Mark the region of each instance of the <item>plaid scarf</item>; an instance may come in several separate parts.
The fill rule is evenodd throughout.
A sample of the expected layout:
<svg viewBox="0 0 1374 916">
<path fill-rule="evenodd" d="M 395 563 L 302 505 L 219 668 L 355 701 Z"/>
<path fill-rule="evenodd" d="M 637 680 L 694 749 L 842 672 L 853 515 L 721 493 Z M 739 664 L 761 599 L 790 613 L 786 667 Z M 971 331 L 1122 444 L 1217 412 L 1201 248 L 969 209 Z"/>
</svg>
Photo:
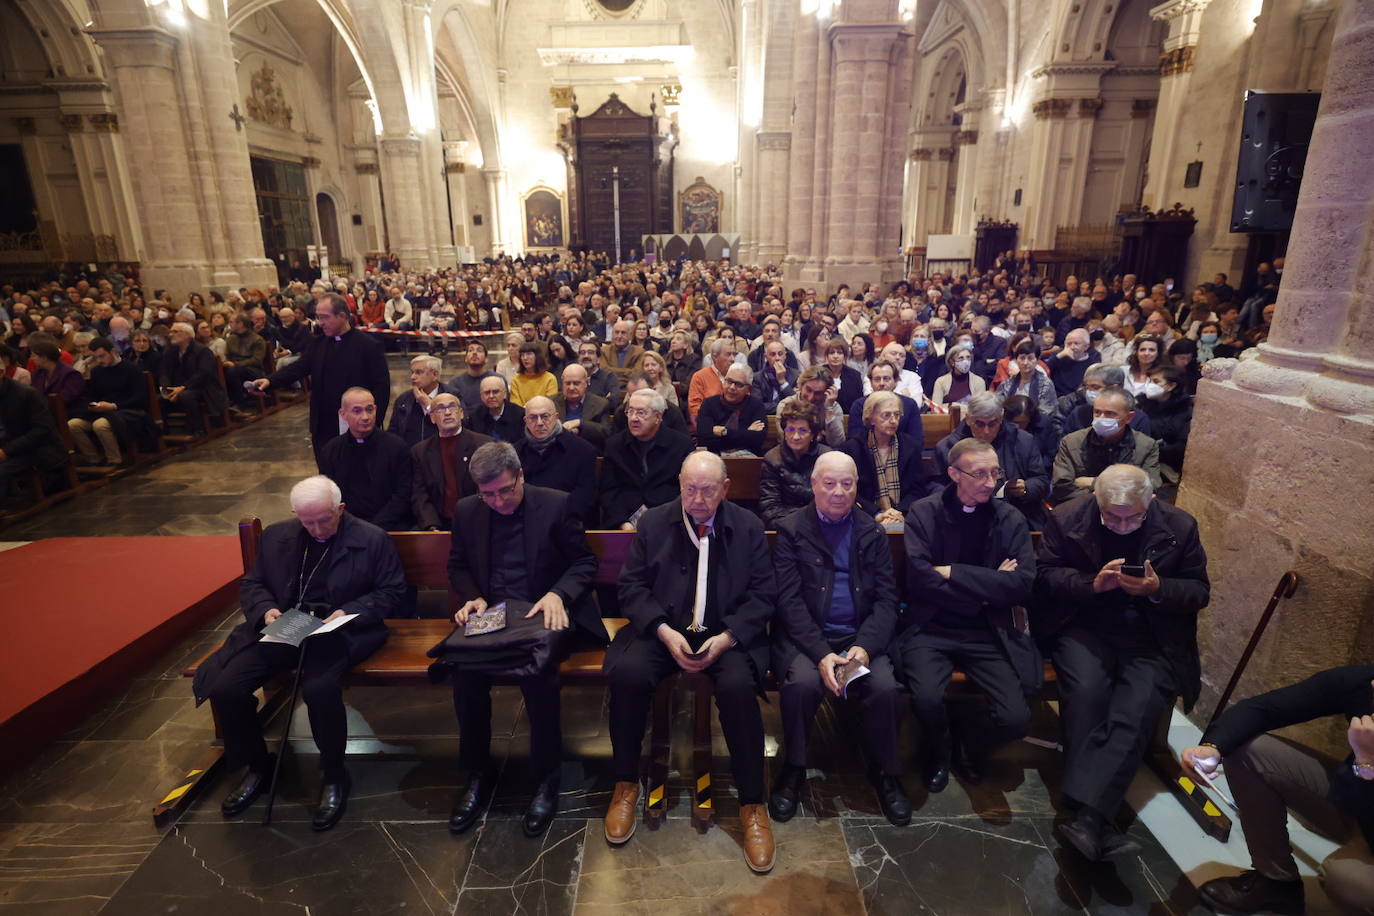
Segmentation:
<svg viewBox="0 0 1374 916">
<path fill-rule="evenodd" d="M 880 509 L 894 508 L 900 502 L 901 484 L 898 468 L 898 441 L 894 435 L 887 452 L 886 460 L 880 460 L 875 432 L 870 428 L 868 436 L 868 448 L 873 456 L 877 479 L 877 502 Z"/>
</svg>

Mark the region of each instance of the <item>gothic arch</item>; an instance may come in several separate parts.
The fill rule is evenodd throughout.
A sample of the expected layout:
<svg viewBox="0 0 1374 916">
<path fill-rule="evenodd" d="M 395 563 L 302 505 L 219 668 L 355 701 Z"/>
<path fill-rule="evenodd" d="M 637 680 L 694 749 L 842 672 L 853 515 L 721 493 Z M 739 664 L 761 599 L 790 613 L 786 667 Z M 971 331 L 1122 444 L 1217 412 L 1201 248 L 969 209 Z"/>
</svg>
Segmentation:
<svg viewBox="0 0 1374 916">
<path fill-rule="evenodd" d="M 103 79 L 103 71 L 94 43 L 85 32 L 84 23 L 66 0 L 10 0 L 14 8 L 24 17 L 39 39 L 37 46 L 47 57 L 54 76 L 60 78 L 76 79 L 85 78 Z"/>
<path fill-rule="evenodd" d="M 475 137 L 480 147 L 485 169 L 500 168 L 502 163 L 500 98 L 496 82 L 497 62 L 484 50 L 488 45 L 478 41 L 477 33 L 469 17 L 470 11 L 454 3 L 446 8 L 436 30 L 436 53 L 441 53 L 461 101 L 473 124 Z M 450 45 L 444 49 L 440 32 Z"/>
</svg>

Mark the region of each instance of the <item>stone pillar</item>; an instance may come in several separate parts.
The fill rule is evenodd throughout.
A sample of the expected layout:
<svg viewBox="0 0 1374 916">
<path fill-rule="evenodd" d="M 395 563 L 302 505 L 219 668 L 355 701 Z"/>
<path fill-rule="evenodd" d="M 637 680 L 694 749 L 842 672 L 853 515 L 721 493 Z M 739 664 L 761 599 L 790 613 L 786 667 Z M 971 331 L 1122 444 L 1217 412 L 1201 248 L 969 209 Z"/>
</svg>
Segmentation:
<svg viewBox="0 0 1374 916">
<path fill-rule="evenodd" d="M 823 209 L 825 202 L 816 200 L 816 133 L 818 117 L 818 84 L 820 73 L 816 63 L 821 55 L 820 31 L 815 15 L 801 15 L 797 25 L 792 68 L 795 97 L 792 120 L 792 134 L 797 140 L 789 149 L 786 255 L 784 259 L 784 273 L 788 286 L 816 279 L 812 271 L 813 217 L 815 209 Z"/>
<path fill-rule="evenodd" d="M 145 246 L 134 200 L 117 117 L 111 110 L 85 114 L 63 110 L 61 117 L 72 151 L 93 234 L 113 236 L 115 249 L 120 260 L 142 260 L 145 255 Z"/>
<path fill-rule="evenodd" d="M 1103 101 L 1095 97 L 1061 97 L 1052 95 L 1032 105 L 1035 121 L 1032 131 L 1031 164 L 1024 192 L 1027 210 L 1019 245 L 1023 248 L 1049 249 L 1054 247 L 1058 225 L 1077 225 L 1080 216 L 1094 122 Z"/>
<path fill-rule="evenodd" d="M 789 179 L 789 159 L 791 144 L 791 134 L 783 131 L 771 132 L 759 132 L 756 136 L 756 178 L 754 183 L 758 191 L 754 222 L 757 241 L 756 255 L 758 263 L 780 263 L 787 252 L 787 215 Z"/>
<path fill-rule="evenodd" d="M 1168 176 L 1175 167 L 1175 146 L 1192 76 L 1193 64 L 1202 18 L 1210 0 L 1169 0 L 1150 9 L 1151 19 L 1167 23 L 1167 33 L 1160 58 L 1160 87 L 1151 146 L 1149 175 L 1142 202 L 1155 210 L 1164 210 L 1174 202 L 1166 198 Z"/>
<path fill-rule="evenodd" d="M 421 170 L 421 141 L 414 137 L 383 137 L 380 141 L 380 175 L 384 196 L 390 249 L 396 253 L 405 270 L 433 267 L 433 253 L 428 241 L 428 203 L 422 199 L 424 194 Z"/>
<path fill-rule="evenodd" d="M 483 168 L 482 173 L 487 183 L 488 195 L 488 205 L 491 221 L 491 254 L 495 256 L 508 248 L 506 235 L 508 228 L 502 204 L 506 195 L 507 173 L 503 168 Z"/>
<path fill-rule="evenodd" d="M 892 187 L 894 200 L 886 199 L 889 124 L 905 124 L 905 118 L 895 118 L 891 102 L 896 86 L 890 76 L 901 69 L 897 58 L 905 59 L 905 46 L 911 37 L 896 23 L 838 23 L 831 25 L 829 35 L 833 51 L 833 82 L 829 96 L 832 117 L 826 183 L 817 186 L 829 188 L 824 265 L 826 286 L 889 278 L 895 256 L 896 238 L 878 240 L 887 207 L 899 207 L 900 185 Z"/>
<path fill-rule="evenodd" d="M 950 167 L 953 159 L 955 130 L 951 128 L 920 129 L 914 133 L 914 147 L 909 154 L 911 187 L 907 225 L 910 229 L 908 244 L 914 246 L 927 246 L 929 234 L 944 234 L 949 223 L 947 208 L 947 192 L 953 177 Z"/>
<path fill-rule="evenodd" d="M 276 268 L 264 256 L 245 138 L 238 115 L 234 66 L 223 6 L 210 5 L 174 32 L 147 18 L 153 11 L 114 8 L 100 11 L 100 24 L 90 32 L 103 49 L 123 120 L 105 123 L 121 125 L 127 142 L 130 182 L 143 226 L 145 256 L 140 270 L 146 286 L 167 288 L 177 297 L 192 291 L 275 284 Z"/>
<path fill-rule="evenodd" d="M 469 214 L 466 185 L 466 153 L 467 141 L 449 141 L 444 143 L 444 165 L 448 194 L 448 219 L 453 228 L 454 243 L 459 247 L 469 244 L 468 222 Z"/>
<path fill-rule="evenodd" d="M 1243 696 L 1261 692 L 1332 666 L 1366 662 L 1374 653 L 1374 528 L 1374 287 L 1374 186 L 1367 178 L 1366 152 L 1374 141 L 1374 0 L 1346 0 L 1336 24 L 1326 82 L 1309 150 L 1272 332 L 1256 357 L 1242 360 L 1227 380 L 1230 364 L 1211 365 L 1199 391 L 1178 504 L 1198 517 L 1212 581 L 1212 602 L 1200 625 L 1205 689 L 1199 715 L 1208 714 L 1281 571 L 1295 569 L 1302 580 L 1295 597 L 1280 607 L 1241 685 Z M 1344 727 L 1324 722 L 1296 729 L 1293 736 L 1335 751 L 1342 745 Z"/>
<path fill-rule="evenodd" d="M 355 151 L 354 170 L 358 177 L 360 209 L 362 214 L 365 239 L 365 254 L 371 252 L 386 252 L 389 241 L 376 152 L 375 149 L 359 149 Z M 361 261 L 354 269 L 361 275 Z"/>
</svg>

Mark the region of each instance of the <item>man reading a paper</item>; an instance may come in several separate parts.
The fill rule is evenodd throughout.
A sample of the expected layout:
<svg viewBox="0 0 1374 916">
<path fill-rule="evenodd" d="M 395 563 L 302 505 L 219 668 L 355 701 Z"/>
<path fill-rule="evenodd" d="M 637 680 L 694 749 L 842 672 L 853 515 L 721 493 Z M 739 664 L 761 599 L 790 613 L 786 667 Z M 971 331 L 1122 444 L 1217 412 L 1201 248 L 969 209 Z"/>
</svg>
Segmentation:
<svg viewBox="0 0 1374 916">
<path fill-rule="evenodd" d="M 322 787 L 312 825 L 317 831 L 333 828 L 345 810 L 350 784 L 343 762 L 347 732 L 340 678 L 352 666 L 384 644 L 388 632 L 383 622 L 398 606 L 407 589 L 401 563 L 388 534 L 346 512 L 338 486 L 326 477 L 316 476 L 300 481 L 291 490 L 290 499 L 295 519 L 270 525 L 264 532 L 256 563 L 242 579 L 241 598 L 245 620 L 232 632 L 221 648 L 200 666 L 193 685 L 197 701 L 210 700 L 220 724 L 229 769 L 247 766 L 247 772 L 221 805 L 225 817 L 244 812 L 268 784 L 273 766 L 257 715 L 255 691 L 276 674 L 293 669 L 304 652 L 300 689 L 307 705 L 313 738 L 320 752 Z M 308 637 L 300 648 L 289 643 L 262 641 L 264 630 L 292 611 L 311 615 L 325 623 L 356 615 L 335 631 Z"/>
</svg>

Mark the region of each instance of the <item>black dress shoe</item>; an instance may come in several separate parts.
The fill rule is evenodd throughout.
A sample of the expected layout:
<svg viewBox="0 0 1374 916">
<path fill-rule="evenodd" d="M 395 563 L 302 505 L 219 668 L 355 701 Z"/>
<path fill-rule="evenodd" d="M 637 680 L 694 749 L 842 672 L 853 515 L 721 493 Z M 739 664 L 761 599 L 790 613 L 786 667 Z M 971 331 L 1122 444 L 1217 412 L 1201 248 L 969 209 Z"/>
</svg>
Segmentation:
<svg viewBox="0 0 1374 916">
<path fill-rule="evenodd" d="M 271 754 L 261 771 L 253 768 L 248 769 L 239 783 L 222 802 L 221 811 L 225 817 L 237 816 L 249 808 L 255 799 L 269 786 L 276 756 Z"/>
<path fill-rule="evenodd" d="M 556 771 L 540 783 L 526 811 L 523 822 L 523 830 L 527 837 L 538 837 L 545 833 L 557 813 L 560 793 L 560 782 L 559 775 Z"/>
<path fill-rule="evenodd" d="M 961 744 L 956 746 L 953 758 L 953 772 L 963 781 L 972 785 L 978 785 L 982 783 L 984 776 L 981 766 L 974 760 L 965 747 Z"/>
<path fill-rule="evenodd" d="M 1111 824 L 1107 824 L 1101 832 L 1099 846 L 1101 859 L 1105 861 L 1129 858 L 1140 855 L 1143 851 L 1140 844 L 1124 835 Z"/>
<path fill-rule="evenodd" d="M 1234 913 L 1257 913 L 1300 914 L 1304 912 L 1304 891 L 1302 881 L 1281 881 L 1268 878 L 1253 869 L 1236 876 L 1219 878 L 1206 882 L 1199 887 L 1199 895 L 1206 905 L 1221 912 Z"/>
<path fill-rule="evenodd" d="M 319 800 L 312 819 L 312 829 L 316 831 L 325 831 L 335 827 L 345 811 L 351 786 L 351 779 L 346 772 L 339 779 L 325 782 L 321 787 Z"/>
<path fill-rule="evenodd" d="M 875 785 L 883 813 L 894 826 L 904 826 L 910 823 L 912 815 L 911 803 L 903 788 L 899 778 L 894 776 L 882 775 L 876 780 Z"/>
<path fill-rule="evenodd" d="M 1060 837 L 1089 861 L 1102 861 L 1101 825 L 1092 818 L 1080 816 L 1072 820 L 1058 825 L 1057 831 Z"/>
<path fill-rule="evenodd" d="M 449 826 L 450 831 L 456 834 L 464 832 L 474 823 L 485 807 L 494 782 L 494 774 L 489 771 L 477 771 L 472 774 L 466 788 L 455 803 L 450 815 Z"/>
<path fill-rule="evenodd" d="M 932 794 L 937 794 L 941 792 L 947 787 L 950 777 L 949 761 L 939 761 L 929 764 L 923 768 L 924 778 L 924 785 L 927 791 Z"/>
<path fill-rule="evenodd" d="M 799 802 L 799 798 L 805 782 L 805 769 L 791 764 L 784 764 L 777 778 L 768 802 L 769 815 L 774 820 L 781 823 L 789 821 L 795 816 Z"/>
</svg>

